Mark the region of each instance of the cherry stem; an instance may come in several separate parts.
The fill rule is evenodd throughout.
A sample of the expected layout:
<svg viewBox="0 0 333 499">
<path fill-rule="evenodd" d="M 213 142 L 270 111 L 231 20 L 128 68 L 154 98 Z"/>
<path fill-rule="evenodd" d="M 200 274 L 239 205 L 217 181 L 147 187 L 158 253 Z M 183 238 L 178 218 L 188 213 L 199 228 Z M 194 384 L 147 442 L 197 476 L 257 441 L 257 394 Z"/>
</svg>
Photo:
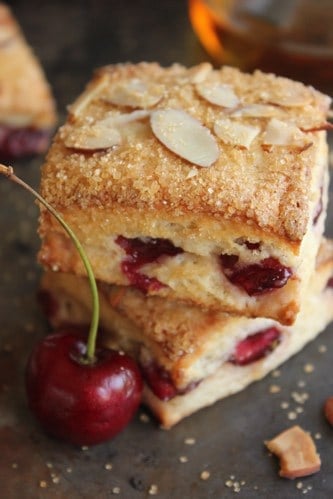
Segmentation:
<svg viewBox="0 0 333 499">
<path fill-rule="evenodd" d="M 91 264 L 87 255 L 76 235 L 56 210 L 35 190 L 21 179 L 15 175 L 12 167 L 0 164 L 0 174 L 4 175 L 9 179 L 18 184 L 28 191 L 52 214 L 65 230 L 72 240 L 81 258 L 87 273 L 92 295 L 92 316 L 88 335 L 86 356 L 84 360 L 87 363 L 93 363 L 95 359 L 96 342 L 99 322 L 99 300 L 97 286 Z"/>
</svg>

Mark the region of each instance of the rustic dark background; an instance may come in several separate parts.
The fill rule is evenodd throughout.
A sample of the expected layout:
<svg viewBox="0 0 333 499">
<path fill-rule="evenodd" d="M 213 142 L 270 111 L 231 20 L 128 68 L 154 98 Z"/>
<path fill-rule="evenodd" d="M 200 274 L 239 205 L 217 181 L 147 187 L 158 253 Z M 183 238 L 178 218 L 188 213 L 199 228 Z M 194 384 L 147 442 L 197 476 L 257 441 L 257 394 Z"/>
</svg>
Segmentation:
<svg viewBox="0 0 333 499">
<path fill-rule="evenodd" d="M 333 497 L 333 429 L 328 426 L 322 415 L 322 404 L 326 397 L 333 394 L 332 358 L 333 354 L 332 326 L 301 353 L 284 365 L 279 378 L 268 377 L 244 391 L 194 415 L 168 432 L 160 430 L 154 420 L 144 423 L 138 417 L 125 431 L 109 443 L 85 450 L 73 448 L 45 436 L 27 410 L 23 384 L 24 364 L 32 346 L 48 329 L 36 303 L 35 296 L 40 270 L 35 261 L 39 242 L 36 233 L 38 212 L 31 196 L 4 179 L 0 179 L 0 260 L 1 264 L 0 281 L 0 497 L 5 499 L 108 498 L 120 489 L 119 496 L 128 499 L 149 497 L 150 485 L 157 484 L 160 499 L 198 499 L 234 497 L 235 491 L 225 485 L 228 480 L 241 482 L 240 497 L 294 499 L 307 491 L 307 496 L 319 499 Z M 27 38 L 42 62 L 57 99 L 60 121 L 64 119 L 67 105 L 77 96 L 97 66 L 116 62 L 154 60 L 166 65 L 176 61 L 190 65 L 207 58 L 195 38 L 188 21 L 186 1 L 182 0 L 155 0 L 30 1 L 10 2 Z M 262 442 L 294 423 L 286 415 L 297 406 L 290 395 L 295 392 L 307 392 L 309 396 L 295 422 L 318 437 L 316 441 L 323 463 L 321 473 L 296 482 L 278 478 L 278 460 L 269 456 Z M 33 185 L 38 186 L 41 157 L 33 160 L 16 162 L 15 171 Z M 326 233 L 333 235 L 333 218 L 329 213 Z M 309 362 L 316 368 L 312 374 L 304 374 L 304 367 Z M 274 395 L 270 393 L 271 384 L 278 384 L 282 390 Z M 209 470 L 210 478 L 204 481 L 199 478 L 203 470 Z M 194 445 L 186 445 L 184 440 L 189 437 L 197 439 Z M 289 409 L 281 409 L 281 402 L 289 402 Z M 179 456 L 187 456 L 188 462 L 180 463 Z M 297 386 L 300 381 L 307 382 L 304 388 Z M 321 353 L 323 344 L 327 347 L 327 353 Z M 113 470 L 107 469 L 110 462 Z"/>
</svg>

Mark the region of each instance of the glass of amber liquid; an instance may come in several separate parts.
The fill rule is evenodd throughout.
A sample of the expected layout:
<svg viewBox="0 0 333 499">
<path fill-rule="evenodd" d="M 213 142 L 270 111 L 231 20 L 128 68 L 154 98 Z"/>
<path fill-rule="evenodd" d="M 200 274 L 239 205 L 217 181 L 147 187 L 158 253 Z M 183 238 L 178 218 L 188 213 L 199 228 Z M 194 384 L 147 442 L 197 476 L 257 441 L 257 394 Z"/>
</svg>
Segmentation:
<svg viewBox="0 0 333 499">
<path fill-rule="evenodd" d="M 303 81 L 327 92 L 333 93 L 333 0 L 189 0 L 189 15 L 194 30 L 206 50 L 217 64 L 230 64 L 247 72 L 256 68 Z"/>
</svg>

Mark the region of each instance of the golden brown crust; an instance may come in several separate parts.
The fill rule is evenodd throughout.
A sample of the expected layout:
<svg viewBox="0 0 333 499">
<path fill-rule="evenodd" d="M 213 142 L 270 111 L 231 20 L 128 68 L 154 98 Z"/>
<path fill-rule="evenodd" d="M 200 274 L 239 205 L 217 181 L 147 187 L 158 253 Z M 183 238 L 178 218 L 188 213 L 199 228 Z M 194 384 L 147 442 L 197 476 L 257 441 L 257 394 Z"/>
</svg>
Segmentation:
<svg viewBox="0 0 333 499">
<path fill-rule="evenodd" d="M 318 187 L 316 177 L 318 165 L 318 155 L 326 155 L 324 131 L 305 133 L 308 147 L 303 148 L 293 145 L 263 147 L 263 137 L 269 117 L 232 117 L 237 121 L 260 128 L 260 132 L 248 149 L 225 143 L 216 137 L 219 147 L 218 160 L 208 168 L 197 167 L 166 148 L 153 134 L 146 118 L 139 120 L 139 129 L 121 144 L 108 149 L 87 153 L 66 147 L 64 143 L 73 129 L 86 127 L 104 117 L 130 111 L 126 107 L 113 104 L 106 99 L 109 91 L 120 82 L 136 78 L 148 85 L 152 82 L 163 87 L 163 97 L 148 109 L 180 108 L 195 117 L 210 130 L 214 130 L 214 123 L 223 116 L 229 116 L 231 111 L 209 103 L 198 94 L 195 83 L 203 66 L 187 69 L 179 65 L 163 68 L 156 64 L 141 63 L 136 65 L 118 65 L 101 68 L 88 88 L 88 95 L 103 81 L 100 89 L 82 105 L 74 104 L 67 123 L 57 134 L 43 170 L 42 191 L 46 198 L 58 208 L 79 207 L 85 209 L 119 206 L 123 209 L 135 209 L 142 213 L 154 213 L 165 218 L 193 216 L 224 223 L 235 221 L 245 228 L 261 230 L 289 242 L 300 243 L 306 231 L 310 215 L 311 203 L 309 199 Z M 240 101 L 240 109 L 252 103 L 266 105 L 277 119 L 307 130 L 325 122 L 329 99 L 313 89 L 283 78 L 256 72 L 252 75 L 242 73 L 235 69 L 226 67 L 219 70 L 207 70 L 205 81 L 230 85 Z M 296 106 L 291 103 L 293 99 L 302 102 Z"/>
<path fill-rule="evenodd" d="M 28 45 L 20 28 L 8 7 L 0 3 L 0 124 L 17 127 L 32 126 L 39 128 L 49 128 L 54 126 L 56 119 L 54 102 L 44 74 L 39 62 Z"/>
</svg>

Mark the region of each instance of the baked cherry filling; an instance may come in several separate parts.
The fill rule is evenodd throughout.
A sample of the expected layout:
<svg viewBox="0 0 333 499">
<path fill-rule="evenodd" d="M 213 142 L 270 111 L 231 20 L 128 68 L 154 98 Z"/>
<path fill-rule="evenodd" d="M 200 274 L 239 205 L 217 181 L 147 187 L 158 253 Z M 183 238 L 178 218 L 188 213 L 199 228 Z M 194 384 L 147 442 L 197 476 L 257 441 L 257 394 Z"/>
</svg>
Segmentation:
<svg viewBox="0 0 333 499">
<path fill-rule="evenodd" d="M 256 361 L 266 356 L 279 344 L 281 337 L 281 331 L 274 327 L 270 327 L 257 333 L 252 334 L 237 344 L 234 352 L 229 360 L 232 363 L 239 366 L 244 366 Z"/>
<path fill-rule="evenodd" d="M 189 392 L 195 388 L 200 382 L 193 382 L 183 389 L 177 389 L 174 384 L 169 374 L 165 369 L 154 362 L 149 363 L 141 366 L 142 374 L 143 378 L 146 383 L 152 391 L 160 400 L 165 401 L 171 400 L 173 398 L 178 395 L 183 395 Z"/>
<path fill-rule="evenodd" d="M 167 239 L 155 238 L 147 238 L 143 239 L 137 238 L 128 238 L 121 236 L 117 236 L 116 243 L 126 252 L 126 257 L 121 263 L 121 267 L 122 271 L 126 276 L 131 284 L 145 293 L 153 291 L 157 291 L 165 285 L 154 277 L 150 277 L 140 272 L 141 267 L 149 263 L 156 261 L 163 256 L 174 256 L 184 251 L 180 248 L 176 247 Z"/>
<path fill-rule="evenodd" d="M 46 148 L 48 144 L 50 134 L 48 130 L 43 130 L 32 127 L 16 128 L 5 125 L 0 125 L 0 156 L 1 160 L 9 160 L 20 157 L 27 156 L 43 152 Z"/>
<path fill-rule="evenodd" d="M 220 256 L 220 261 L 225 275 L 231 283 L 243 289 L 250 296 L 260 295 L 285 286 L 292 273 L 290 268 L 282 265 L 278 260 L 272 257 L 266 258 L 261 261 L 257 264 L 245 265 L 240 264 L 238 256 L 224 254 Z"/>
</svg>

